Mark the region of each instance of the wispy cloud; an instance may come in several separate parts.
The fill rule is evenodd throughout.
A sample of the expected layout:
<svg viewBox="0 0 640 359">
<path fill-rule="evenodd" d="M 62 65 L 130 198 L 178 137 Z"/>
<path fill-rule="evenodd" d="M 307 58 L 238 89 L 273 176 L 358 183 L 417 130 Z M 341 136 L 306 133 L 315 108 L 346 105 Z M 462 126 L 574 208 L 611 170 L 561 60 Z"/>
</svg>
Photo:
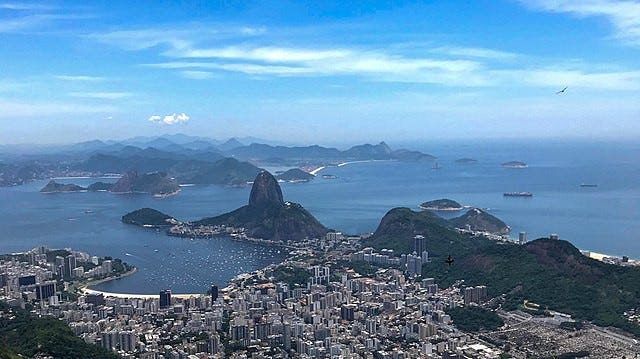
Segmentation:
<svg viewBox="0 0 640 359">
<path fill-rule="evenodd" d="M 10 2 L 8 3 L 0 3 L 0 9 L 2 17 L 0 17 L 0 33 L 25 32 L 35 30 L 41 30 L 55 24 L 90 19 L 95 17 L 95 15 L 77 12 L 72 9 L 61 9 L 44 4 L 40 4 L 36 2 Z"/>
<path fill-rule="evenodd" d="M 82 75 L 56 75 L 55 78 L 60 80 L 69 81 L 89 82 L 102 81 L 106 80 L 106 78 L 105 77 L 101 77 Z"/>
<path fill-rule="evenodd" d="M 196 31 L 193 27 L 174 31 L 161 28 L 113 32 L 91 35 L 100 41 L 110 43 L 127 50 L 155 49 L 159 58 L 166 58 L 164 62 L 141 64 L 146 67 L 176 70 L 181 76 L 192 79 L 206 79 L 218 72 L 232 72 L 245 74 L 254 78 L 277 77 L 314 77 L 351 76 L 370 81 L 435 84 L 441 86 L 467 88 L 506 86 L 542 87 L 564 85 L 584 88 L 627 91 L 637 89 L 635 69 L 618 68 L 602 69 L 600 65 L 570 62 L 563 68 L 554 68 L 551 60 L 538 59 L 536 65 L 530 62 L 527 55 L 498 49 L 468 46 L 422 44 L 422 46 L 409 48 L 392 44 L 371 46 L 363 45 L 344 45 L 318 46 L 298 45 L 303 39 L 289 39 L 287 47 L 276 44 L 283 42 L 265 37 L 262 30 L 227 29 L 221 33 L 217 30 Z M 551 7 L 552 2 L 540 0 L 539 2 Z M 565 0 L 554 3 L 567 4 L 572 2 Z M 226 36 L 224 41 L 217 41 L 219 36 Z M 596 0 L 586 0 L 585 3 L 596 3 Z"/>
<path fill-rule="evenodd" d="M 36 118 L 40 117 L 44 118 L 55 115 L 64 115 L 102 113 L 110 113 L 117 112 L 117 108 L 110 106 L 99 106 L 65 102 L 34 102 L 14 101 L 4 100 L 0 99 L 0 108 L 3 108 L 0 112 L 0 119 L 23 118 L 31 117 Z"/>
<path fill-rule="evenodd" d="M 554 88 L 560 88 L 564 86 L 569 86 L 573 88 L 633 91 L 640 90 L 640 71 L 598 72 L 592 72 L 576 69 L 533 69 L 531 70 L 499 71 L 494 72 L 495 77 L 503 77 L 504 82 L 510 81 L 516 83 L 522 83 L 535 86 Z"/>
<path fill-rule="evenodd" d="M 185 113 L 174 114 L 162 116 L 158 115 L 153 115 L 148 118 L 148 121 L 168 125 L 173 125 L 186 122 L 191 118 Z"/>
<path fill-rule="evenodd" d="M 508 60 L 513 59 L 521 55 L 511 52 L 501 51 L 492 49 L 471 47 L 447 46 L 438 47 L 430 50 L 433 52 L 453 56 L 485 59 Z"/>
<path fill-rule="evenodd" d="M 615 30 L 615 36 L 625 42 L 636 46 L 640 46 L 640 2 L 628 0 L 524 0 L 520 1 L 530 7 L 537 10 L 559 13 L 566 13 L 581 17 L 604 17 L 611 23 Z"/>
<path fill-rule="evenodd" d="M 70 92 L 69 96 L 81 98 L 100 99 L 110 100 L 114 100 L 126 98 L 133 96 L 133 94 L 129 92 Z"/>
<path fill-rule="evenodd" d="M 23 11 L 28 10 L 26 11 L 43 10 L 50 10 L 54 8 L 48 5 L 32 3 L 12 2 L 14 3 L 0 3 L 0 9 L 10 10 Z"/>
<path fill-rule="evenodd" d="M 181 75 L 185 78 L 197 80 L 201 80 L 210 79 L 216 77 L 216 74 L 212 72 L 205 71 L 185 70 L 180 72 Z"/>
</svg>

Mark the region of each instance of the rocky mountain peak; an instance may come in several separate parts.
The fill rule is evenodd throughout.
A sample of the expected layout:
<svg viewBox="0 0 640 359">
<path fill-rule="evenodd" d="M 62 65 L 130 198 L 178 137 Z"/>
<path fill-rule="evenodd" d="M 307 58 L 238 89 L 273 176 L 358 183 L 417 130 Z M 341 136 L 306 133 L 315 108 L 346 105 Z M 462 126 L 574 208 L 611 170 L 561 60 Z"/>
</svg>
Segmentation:
<svg viewBox="0 0 640 359">
<path fill-rule="evenodd" d="M 276 204 L 283 205 L 284 203 L 282 192 L 278 182 L 272 174 L 266 171 L 261 171 L 254 180 L 249 200 L 249 206 L 258 206 L 266 204 Z"/>
</svg>

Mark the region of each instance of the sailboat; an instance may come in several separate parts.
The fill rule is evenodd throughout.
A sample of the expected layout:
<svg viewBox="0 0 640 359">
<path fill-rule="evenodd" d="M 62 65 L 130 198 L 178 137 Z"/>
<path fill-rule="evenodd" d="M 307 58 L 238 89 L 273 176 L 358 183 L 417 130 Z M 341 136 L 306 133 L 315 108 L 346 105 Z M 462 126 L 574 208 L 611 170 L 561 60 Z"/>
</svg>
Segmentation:
<svg viewBox="0 0 640 359">
<path fill-rule="evenodd" d="M 438 162 L 436 161 L 433 166 L 432 169 L 434 170 L 436 170 L 440 169 Z"/>
</svg>

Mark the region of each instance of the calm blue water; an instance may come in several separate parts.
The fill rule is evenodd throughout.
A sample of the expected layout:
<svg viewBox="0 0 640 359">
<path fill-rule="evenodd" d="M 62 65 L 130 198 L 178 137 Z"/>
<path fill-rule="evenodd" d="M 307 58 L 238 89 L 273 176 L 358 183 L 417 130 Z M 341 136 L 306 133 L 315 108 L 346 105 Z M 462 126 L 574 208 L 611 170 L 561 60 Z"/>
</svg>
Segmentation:
<svg viewBox="0 0 640 359">
<path fill-rule="evenodd" d="M 440 169 L 434 170 L 431 163 L 376 162 L 372 163 L 356 163 L 340 167 L 330 167 L 319 173 L 337 175 L 338 179 L 328 180 L 318 178 L 309 183 L 282 184 L 285 199 L 304 204 L 325 226 L 349 233 L 373 232 L 383 215 L 392 207 L 404 206 L 416 209 L 420 202 L 440 198 L 450 198 L 467 205 L 486 208 L 512 226 L 515 237 L 519 231 L 527 231 L 530 239 L 556 233 L 583 249 L 640 258 L 640 143 L 560 143 L 528 141 L 524 142 L 432 143 L 411 146 L 437 156 Z M 105 193 L 39 194 L 44 181 L 13 188 L 0 188 L 0 252 L 21 251 L 43 244 L 53 248 L 70 247 L 95 254 L 119 257 L 139 267 L 139 273 L 127 278 L 102 285 L 101 289 L 121 292 L 152 293 L 168 287 L 177 292 L 203 292 L 211 284 L 223 285 L 234 275 L 282 260 L 284 255 L 275 249 L 235 242 L 228 239 L 193 240 L 168 237 L 161 233 L 122 224 L 119 219 L 124 213 L 143 207 L 152 207 L 181 219 L 195 219 L 228 211 L 246 203 L 250 190 L 215 186 L 184 187 L 179 195 L 160 200 L 144 195 L 116 195 Z M 528 169 L 504 169 L 499 164 L 511 160 L 520 160 L 529 163 Z M 534 198 L 503 198 L 502 193 L 507 191 L 529 191 L 534 193 Z M 470 157 L 480 160 L 476 165 L 458 165 L 454 159 Z M 596 183 L 598 188 L 580 188 L 579 183 Z M 85 185 L 94 180 L 64 180 Z"/>
</svg>

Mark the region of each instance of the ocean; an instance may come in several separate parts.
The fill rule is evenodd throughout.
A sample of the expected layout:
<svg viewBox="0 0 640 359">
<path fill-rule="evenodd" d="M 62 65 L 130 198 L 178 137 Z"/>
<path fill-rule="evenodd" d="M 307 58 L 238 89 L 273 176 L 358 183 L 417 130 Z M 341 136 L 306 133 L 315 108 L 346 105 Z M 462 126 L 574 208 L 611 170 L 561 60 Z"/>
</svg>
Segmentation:
<svg viewBox="0 0 640 359">
<path fill-rule="evenodd" d="M 463 204 L 486 209 L 512 227 L 512 237 L 524 230 L 530 240 L 556 233 L 579 248 L 603 253 L 640 258 L 640 142 L 520 140 L 516 141 L 436 142 L 414 143 L 405 146 L 438 156 L 436 170 L 433 162 L 409 162 L 389 161 L 356 163 L 322 169 L 319 174 L 332 174 L 336 179 L 317 178 L 307 183 L 281 183 L 285 199 L 300 203 L 329 228 L 351 234 L 373 232 L 386 212 L 393 207 L 403 206 L 417 210 L 421 202 L 448 197 Z M 223 213 L 246 204 L 251 187 L 196 186 L 184 187 L 178 195 L 160 200 L 144 194 L 79 193 L 39 194 L 46 181 L 38 181 L 21 186 L 0 189 L 0 253 L 23 251 L 39 245 L 55 248 L 69 247 L 96 255 L 118 257 L 138 267 L 140 272 L 126 278 L 102 284 L 96 289 L 133 293 L 156 293 L 162 289 L 171 289 L 177 293 L 204 293 L 212 283 L 222 286 L 235 275 L 281 261 L 287 254 L 278 249 L 233 241 L 228 238 L 204 239 L 188 239 L 169 237 L 160 232 L 122 224 L 119 218 L 127 212 L 149 206 L 186 221 Z M 513 160 L 526 162 L 529 167 L 522 169 L 504 168 L 499 164 Z M 534 193 L 532 198 L 504 197 L 503 192 L 526 191 Z M 67 179 L 60 182 L 87 185 L 96 179 Z M 472 158 L 479 161 L 474 164 L 457 164 L 459 158 Z M 598 187 L 580 187 L 584 182 Z M 461 213 L 446 213 L 450 217 Z"/>
</svg>

